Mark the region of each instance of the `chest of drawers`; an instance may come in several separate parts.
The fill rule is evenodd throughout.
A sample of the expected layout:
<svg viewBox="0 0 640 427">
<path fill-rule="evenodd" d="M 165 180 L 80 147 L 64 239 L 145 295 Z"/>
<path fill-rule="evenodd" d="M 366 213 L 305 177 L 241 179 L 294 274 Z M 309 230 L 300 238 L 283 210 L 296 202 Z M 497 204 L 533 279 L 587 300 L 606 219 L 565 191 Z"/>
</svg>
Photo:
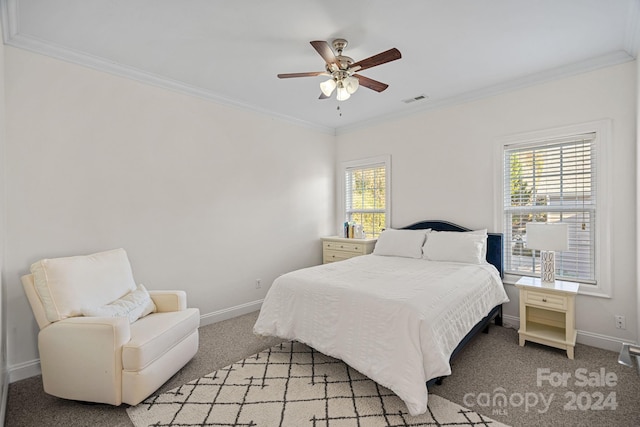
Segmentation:
<svg viewBox="0 0 640 427">
<path fill-rule="evenodd" d="M 323 263 L 328 263 L 348 259 L 353 257 L 372 253 L 377 239 L 373 238 L 365 239 L 353 239 L 338 237 L 322 237 L 323 251 Z"/>
</svg>

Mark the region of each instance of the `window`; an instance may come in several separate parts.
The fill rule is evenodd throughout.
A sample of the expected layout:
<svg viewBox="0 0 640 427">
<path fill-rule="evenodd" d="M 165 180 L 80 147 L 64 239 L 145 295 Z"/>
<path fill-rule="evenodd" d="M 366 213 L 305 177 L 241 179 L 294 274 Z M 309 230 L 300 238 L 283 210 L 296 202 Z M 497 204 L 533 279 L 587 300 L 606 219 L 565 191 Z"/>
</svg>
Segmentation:
<svg viewBox="0 0 640 427">
<path fill-rule="evenodd" d="M 590 132 L 558 135 L 548 131 L 546 138 L 502 144 L 503 182 L 501 207 L 505 246 L 505 272 L 509 274 L 532 276 L 540 276 L 540 252 L 526 248 L 526 226 L 527 222 L 567 223 L 569 230 L 569 249 L 556 254 L 556 277 L 561 280 L 572 281 L 602 289 L 598 281 L 608 273 L 608 263 L 603 263 L 604 253 L 602 249 L 607 245 L 608 238 L 601 238 L 609 234 L 601 218 L 607 216 L 603 193 L 604 172 L 599 165 L 604 165 L 602 157 L 606 157 L 606 151 L 600 147 L 604 139 L 602 127 L 579 126 L 570 128 L 575 131 L 590 129 Z"/>
<path fill-rule="evenodd" d="M 367 237 L 377 237 L 383 229 L 389 226 L 390 220 L 389 216 L 390 160 L 389 156 L 344 163 L 343 167 L 343 184 L 344 221 L 362 224 Z"/>
</svg>

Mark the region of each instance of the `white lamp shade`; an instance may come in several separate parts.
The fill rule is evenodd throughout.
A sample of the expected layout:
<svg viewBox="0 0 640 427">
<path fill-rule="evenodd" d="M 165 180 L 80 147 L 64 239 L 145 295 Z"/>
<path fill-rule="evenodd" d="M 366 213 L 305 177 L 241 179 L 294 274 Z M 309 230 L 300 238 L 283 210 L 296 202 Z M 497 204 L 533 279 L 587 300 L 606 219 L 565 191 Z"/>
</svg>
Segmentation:
<svg viewBox="0 0 640 427">
<path fill-rule="evenodd" d="M 333 91 L 336 87 L 336 83 L 333 78 L 320 83 L 320 87 L 323 94 L 328 97 L 331 96 L 331 95 Z"/>
<path fill-rule="evenodd" d="M 542 223 L 532 222 L 526 224 L 526 248 L 549 251 L 563 251 L 568 249 L 568 225 L 564 223 Z"/>
</svg>

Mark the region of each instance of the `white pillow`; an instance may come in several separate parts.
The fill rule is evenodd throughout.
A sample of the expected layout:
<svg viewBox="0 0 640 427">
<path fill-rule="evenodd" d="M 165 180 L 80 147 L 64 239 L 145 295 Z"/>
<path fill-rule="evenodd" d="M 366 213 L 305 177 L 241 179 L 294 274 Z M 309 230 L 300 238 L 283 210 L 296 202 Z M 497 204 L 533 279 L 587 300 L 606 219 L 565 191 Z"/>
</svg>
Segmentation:
<svg viewBox="0 0 640 427">
<path fill-rule="evenodd" d="M 385 229 L 379 236 L 373 251 L 373 255 L 392 256 L 414 258 L 418 259 L 422 257 L 422 247 L 425 241 L 426 236 L 430 229 L 422 230 L 409 230 Z"/>
<path fill-rule="evenodd" d="M 145 287 L 141 283 L 136 289 L 123 297 L 109 304 L 98 307 L 83 307 L 82 312 L 84 316 L 93 317 L 127 317 L 130 323 L 134 322 L 138 319 L 156 311 L 156 307 Z"/>
<path fill-rule="evenodd" d="M 487 247 L 487 238 L 488 234 L 487 233 L 487 229 L 482 229 L 478 230 L 475 230 L 467 232 L 466 233 L 481 235 L 485 236 L 484 245 L 483 244 L 482 255 L 482 259 L 486 261 Z"/>
<path fill-rule="evenodd" d="M 483 253 L 486 249 L 486 242 L 487 236 L 482 234 L 459 232 L 438 232 L 436 233 L 430 233 L 422 249 L 425 259 L 433 261 L 443 261 L 458 262 L 474 264 L 482 264 L 486 263 L 485 257 Z"/>
<path fill-rule="evenodd" d="M 446 231 L 439 231 L 431 230 L 432 233 L 466 233 L 473 234 L 482 235 L 486 237 L 488 236 L 487 231 L 487 229 L 480 229 L 478 230 L 474 230 L 462 232 Z M 482 259 L 486 261 L 487 247 L 487 239 L 485 239 L 482 251 Z"/>
<path fill-rule="evenodd" d="M 44 259 L 35 263 L 31 266 L 31 272 L 34 277 L 35 287 L 45 310 L 47 319 L 51 322 L 59 321 L 65 318 L 82 315 L 81 308 L 86 305 L 93 306 L 100 306 L 108 303 L 131 291 L 136 289 L 131 267 L 125 250 L 123 248 L 88 255 L 48 259 Z"/>
</svg>

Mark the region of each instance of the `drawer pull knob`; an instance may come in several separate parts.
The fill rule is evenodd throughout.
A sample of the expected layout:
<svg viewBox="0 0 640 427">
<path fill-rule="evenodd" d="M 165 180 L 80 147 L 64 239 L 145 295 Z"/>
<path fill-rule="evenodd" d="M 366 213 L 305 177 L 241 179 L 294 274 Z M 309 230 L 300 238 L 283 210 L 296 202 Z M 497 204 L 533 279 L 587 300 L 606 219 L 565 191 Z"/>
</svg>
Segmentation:
<svg viewBox="0 0 640 427">
<path fill-rule="evenodd" d="M 344 246 L 342 245 L 340 245 L 340 248 L 344 248 Z"/>
<path fill-rule="evenodd" d="M 543 302 L 547 302 L 547 299 L 545 298 L 542 299 Z"/>
</svg>

